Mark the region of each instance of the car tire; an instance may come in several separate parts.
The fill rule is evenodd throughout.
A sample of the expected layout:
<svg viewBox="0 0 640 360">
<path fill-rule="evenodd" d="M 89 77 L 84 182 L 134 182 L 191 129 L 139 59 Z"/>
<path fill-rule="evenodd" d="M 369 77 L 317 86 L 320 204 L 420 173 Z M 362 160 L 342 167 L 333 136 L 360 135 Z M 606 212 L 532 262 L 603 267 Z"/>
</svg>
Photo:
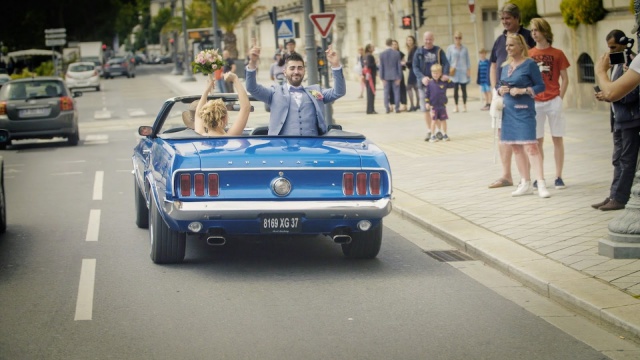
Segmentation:
<svg viewBox="0 0 640 360">
<path fill-rule="evenodd" d="M 79 142 L 79 131 L 80 130 L 76 129 L 76 132 L 68 135 L 68 144 L 71 146 L 77 146 Z"/>
<path fill-rule="evenodd" d="M 146 200 L 142 191 L 138 185 L 136 178 L 134 176 L 134 189 L 136 217 L 136 224 L 139 228 L 143 228 L 145 229 L 149 227 L 149 210 L 146 204 Z"/>
<path fill-rule="evenodd" d="M 0 168 L 0 234 L 6 232 L 7 225 L 6 216 L 6 203 L 4 189 L 4 173 L 3 168 Z"/>
<path fill-rule="evenodd" d="M 381 247 L 382 237 L 382 220 L 378 225 L 366 231 L 360 232 L 355 232 L 350 235 L 352 239 L 350 243 L 341 245 L 343 253 L 347 258 L 360 259 L 372 259 L 377 256 Z"/>
<path fill-rule="evenodd" d="M 151 247 L 150 256 L 154 263 L 159 264 L 181 263 L 184 259 L 186 247 L 186 234 L 171 230 L 165 222 L 156 206 L 155 201 L 152 196 L 150 203 L 149 215 L 150 215 L 149 227 Z"/>
<path fill-rule="evenodd" d="M 99 86 L 97 86 L 96 89 L 96 91 L 101 91 L 101 87 Z"/>
<path fill-rule="evenodd" d="M 10 145 L 11 147 L 11 139 L 8 139 L 5 144 L 1 144 L 0 146 L 0 150 L 6 150 Z"/>
<path fill-rule="evenodd" d="M 131 78 L 131 76 L 128 72 L 126 75 L 127 78 Z"/>
</svg>

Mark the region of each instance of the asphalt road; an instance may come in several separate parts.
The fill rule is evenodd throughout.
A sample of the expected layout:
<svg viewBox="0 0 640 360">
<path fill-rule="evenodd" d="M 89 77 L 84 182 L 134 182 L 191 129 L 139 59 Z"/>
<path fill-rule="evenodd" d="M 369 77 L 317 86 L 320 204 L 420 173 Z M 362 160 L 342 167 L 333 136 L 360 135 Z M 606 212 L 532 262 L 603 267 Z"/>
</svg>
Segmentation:
<svg viewBox="0 0 640 360">
<path fill-rule="evenodd" d="M 613 351 L 625 355 L 613 335 L 546 302 L 542 313 L 559 315 L 571 323 L 584 324 L 582 331 L 567 334 L 567 326 L 556 324 L 527 307 L 526 303 L 541 301 L 532 292 L 515 300 L 504 295 L 511 288 L 523 293 L 522 287 L 489 271 L 476 261 L 445 263 L 429 257 L 415 245 L 415 241 L 429 242 L 438 250 L 450 249 L 436 237 L 391 214 L 385 221 L 383 248 L 375 261 L 351 261 L 344 258 L 338 245 L 323 237 L 259 239 L 237 239 L 234 246 L 213 249 L 202 242 L 188 241 L 185 264 L 158 266 L 150 262 L 148 231 L 135 227 L 130 156 L 136 140 L 136 124 L 148 123 L 164 99 L 174 95 L 153 77 L 155 72 L 169 67 L 139 68 L 136 79 L 103 80 L 103 92 L 87 92 L 77 101 L 81 113 L 81 144 L 76 148 L 57 141 L 21 141 L 4 153 L 9 231 L 0 238 L 0 359 L 455 359 L 603 359 Z M 112 114 L 109 119 L 97 119 L 92 115 L 106 110 Z"/>
</svg>

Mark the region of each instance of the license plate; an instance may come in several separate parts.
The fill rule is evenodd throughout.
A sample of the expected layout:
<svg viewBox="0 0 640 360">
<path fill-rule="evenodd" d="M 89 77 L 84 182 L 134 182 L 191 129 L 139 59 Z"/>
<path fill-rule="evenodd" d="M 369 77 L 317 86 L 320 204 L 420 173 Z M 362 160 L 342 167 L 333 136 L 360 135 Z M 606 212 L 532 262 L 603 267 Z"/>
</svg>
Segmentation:
<svg viewBox="0 0 640 360">
<path fill-rule="evenodd" d="M 273 215 L 265 215 L 260 218 L 261 228 L 261 233 L 297 233 L 301 232 L 301 216 L 294 214 L 275 214 Z"/>
<path fill-rule="evenodd" d="M 19 110 L 19 116 L 22 117 L 30 117 L 45 116 L 49 115 L 49 114 L 51 110 L 50 108 L 32 108 L 30 109 L 23 109 Z"/>
</svg>

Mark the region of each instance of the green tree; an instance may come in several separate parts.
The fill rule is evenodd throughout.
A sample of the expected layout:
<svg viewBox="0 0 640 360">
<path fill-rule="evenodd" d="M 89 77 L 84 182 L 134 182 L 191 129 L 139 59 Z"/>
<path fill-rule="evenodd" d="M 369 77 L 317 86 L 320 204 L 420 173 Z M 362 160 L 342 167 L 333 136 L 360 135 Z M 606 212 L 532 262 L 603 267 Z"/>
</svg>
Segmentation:
<svg viewBox="0 0 640 360">
<path fill-rule="evenodd" d="M 572 28 L 577 28 L 580 24 L 584 24 L 588 25 L 593 24 L 603 19 L 606 15 L 606 11 L 602 4 L 602 0 L 562 0 L 560 4 L 560 8 L 565 24 Z"/>
</svg>

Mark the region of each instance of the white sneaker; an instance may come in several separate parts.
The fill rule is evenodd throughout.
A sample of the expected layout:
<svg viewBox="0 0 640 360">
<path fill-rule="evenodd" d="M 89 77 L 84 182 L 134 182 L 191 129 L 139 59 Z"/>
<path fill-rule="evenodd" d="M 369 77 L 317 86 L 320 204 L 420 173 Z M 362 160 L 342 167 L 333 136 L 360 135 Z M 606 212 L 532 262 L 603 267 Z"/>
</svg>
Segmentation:
<svg viewBox="0 0 640 360">
<path fill-rule="evenodd" d="M 549 198 L 550 196 L 550 194 L 547 188 L 546 189 L 546 184 L 545 180 L 539 180 L 537 181 L 538 189 L 538 193 L 539 197 L 544 198 Z"/>
<path fill-rule="evenodd" d="M 531 185 L 531 181 L 529 181 L 521 180 L 516 190 L 511 193 L 513 197 L 521 196 L 525 195 L 529 195 L 533 194 L 533 189 Z"/>
<path fill-rule="evenodd" d="M 430 143 L 434 143 L 439 141 L 435 135 L 431 136 L 431 137 L 429 141 Z"/>
</svg>

